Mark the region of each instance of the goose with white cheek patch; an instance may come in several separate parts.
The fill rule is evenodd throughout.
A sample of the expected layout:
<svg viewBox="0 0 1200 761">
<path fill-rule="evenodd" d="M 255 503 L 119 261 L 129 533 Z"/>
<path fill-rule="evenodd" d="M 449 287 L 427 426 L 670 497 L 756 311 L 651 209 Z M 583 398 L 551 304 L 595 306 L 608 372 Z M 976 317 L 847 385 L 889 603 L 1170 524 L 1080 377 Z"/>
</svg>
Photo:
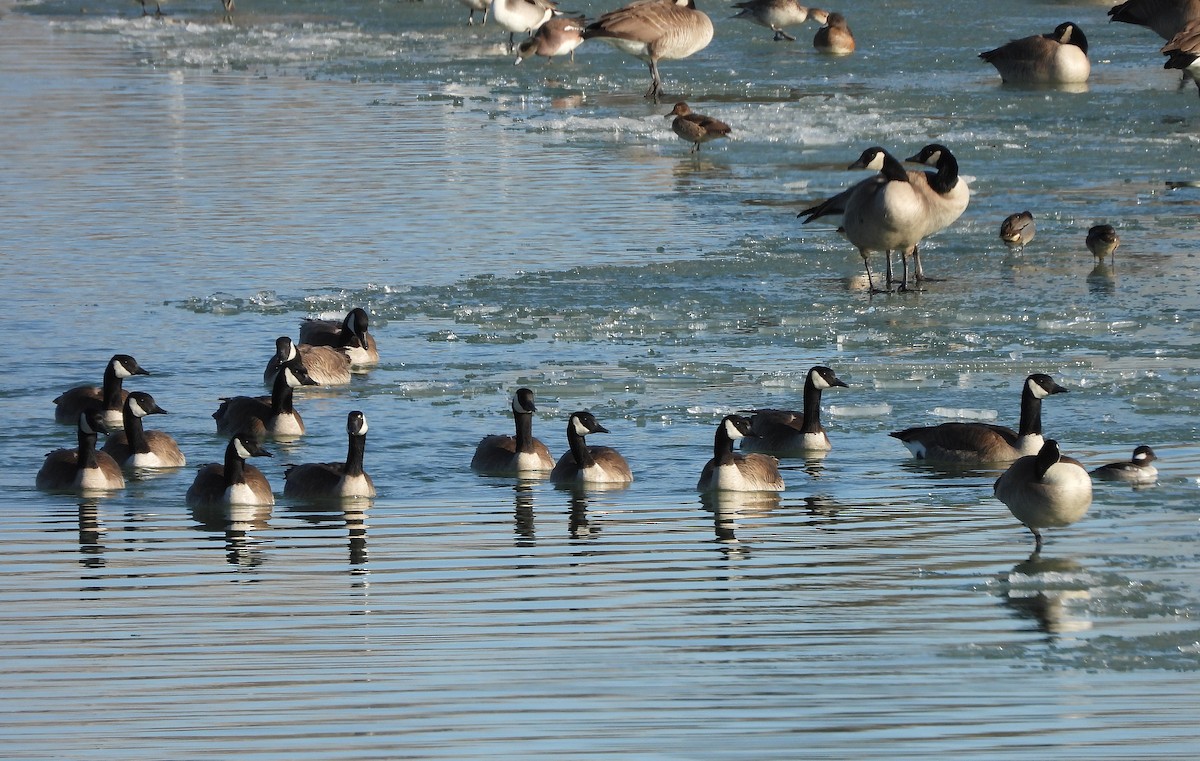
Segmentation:
<svg viewBox="0 0 1200 761">
<path fill-rule="evenodd" d="M 528 388 L 519 388 L 512 398 L 511 405 L 515 426 L 515 435 L 496 434 L 487 436 L 479 442 L 471 462 L 471 469 L 481 472 L 498 475 L 522 475 L 535 476 L 551 471 L 555 463 L 547 447 L 532 435 L 533 414 L 536 410 L 533 391 Z"/>
<path fill-rule="evenodd" d="M 300 324 L 299 339 L 300 344 L 316 346 L 331 346 L 345 352 L 350 359 L 352 367 L 356 369 L 368 369 L 379 364 L 380 358 L 375 338 L 369 331 L 369 316 L 363 308 L 353 308 L 342 321 L 313 319 L 306 319 Z"/>
<path fill-rule="evenodd" d="M 626 459 L 616 450 L 607 446 L 589 446 L 584 438 L 590 433 L 610 433 L 589 411 L 577 411 L 570 416 L 567 426 L 568 451 L 563 454 L 555 465 L 550 475 L 551 482 L 558 484 L 628 484 L 634 479 Z"/>
<path fill-rule="evenodd" d="M 879 174 L 854 186 L 844 205 L 843 221 L 846 237 L 858 248 L 864 264 L 871 293 L 890 292 L 892 279 L 891 253 L 898 250 L 905 270 L 902 283 L 907 281 L 907 260 L 926 233 L 931 212 L 929 198 L 913 181 L 898 160 L 879 146 L 867 149 L 848 169 L 879 169 Z M 880 289 L 875 286 L 869 266 L 869 254 L 874 251 L 885 252 L 886 270 L 885 288 Z"/>
<path fill-rule="evenodd" d="M 352 378 L 350 357 L 343 351 L 330 346 L 316 346 L 305 344 L 295 344 L 289 336 L 281 336 L 276 339 L 276 351 L 269 361 L 264 373 L 264 383 L 272 386 L 280 367 L 290 361 L 298 360 L 310 377 L 317 385 L 328 386 L 349 385 Z"/>
<path fill-rule="evenodd" d="M 978 422 L 949 422 L 934 426 L 914 427 L 888 434 L 900 440 L 915 458 L 954 464 L 985 464 L 1010 462 L 1024 456 L 1036 454 L 1043 447 L 1041 412 L 1042 400 L 1051 395 L 1068 392 L 1048 375 L 1037 372 L 1026 377 L 1022 392 L 1019 431 L 1003 426 Z"/>
<path fill-rule="evenodd" d="M 293 360 L 283 365 L 276 377 L 269 397 L 240 396 L 222 399 L 222 404 L 212 416 L 216 421 L 218 433 L 226 435 L 246 434 L 260 443 L 268 437 L 283 438 L 299 437 L 305 433 L 305 426 L 302 418 L 293 405 L 294 389 L 303 385 L 317 385 L 308 375 L 299 361 Z"/>
<path fill-rule="evenodd" d="M 684 59 L 705 48 L 712 41 L 714 29 L 710 18 L 696 8 L 695 0 L 638 0 L 629 5 L 607 13 L 587 26 L 583 34 L 584 39 L 596 38 L 611 44 L 620 50 L 647 63 L 652 80 L 645 96 L 657 103 L 663 90 L 658 67 L 658 61 Z"/>
<path fill-rule="evenodd" d="M 104 422 L 108 430 L 118 430 L 123 426 L 122 411 L 127 392 L 123 390 L 123 380 L 135 375 L 149 375 L 148 371 L 141 367 L 133 357 L 127 354 L 115 354 L 108 362 L 103 377 L 102 386 L 86 385 L 74 387 L 54 398 L 56 422 L 74 425 L 78 422 L 80 413 L 89 408 L 98 407 L 102 411 Z"/>
<path fill-rule="evenodd" d="M 1158 471 L 1152 463 L 1158 459 L 1151 447 L 1142 444 L 1134 450 L 1130 460 L 1110 463 L 1091 470 L 1090 475 L 1098 480 L 1119 481 L 1140 485 L 1154 484 L 1158 478 Z"/>
<path fill-rule="evenodd" d="M 96 449 L 98 433 L 106 430 L 103 411 L 94 408 L 81 411 L 77 423 L 77 449 L 58 449 L 48 454 L 36 476 L 36 487 L 43 490 L 86 493 L 119 490 L 125 487 L 125 481 L 120 466 L 109 454 Z"/>
<path fill-rule="evenodd" d="M 1032 84 L 1077 84 L 1086 82 L 1090 73 L 1090 63 L 1087 56 L 1088 42 L 1082 30 L 1072 22 L 1063 22 L 1050 34 L 1036 35 L 1014 40 L 998 48 L 978 54 L 980 58 L 994 66 L 999 72 L 1003 83 Z"/>
<path fill-rule="evenodd" d="M 848 387 L 830 368 L 823 366 L 814 366 L 807 372 L 803 392 L 803 411 L 776 409 L 751 409 L 750 426 L 755 435 L 743 439 L 741 445 L 743 451 L 765 452 L 779 456 L 798 455 L 827 452 L 833 447 L 820 419 L 821 392 L 831 388 Z"/>
<path fill-rule="evenodd" d="M 729 415 L 722 419 L 714 435 L 714 456 L 704 466 L 696 488 L 702 491 L 781 492 L 786 488 L 778 467 L 778 461 L 775 457 L 758 453 L 742 454 L 733 452 L 733 444 L 736 440 L 754 436 L 748 419 L 739 415 Z"/>
<path fill-rule="evenodd" d="M 226 448 L 223 463 L 211 463 L 201 466 L 186 494 L 187 505 L 194 507 L 209 507 L 233 505 L 269 506 L 274 504 L 274 497 L 268 481 L 258 468 L 245 462 L 252 457 L 262 456 L 271 457 L 271 453 L 262 448 L 253 438 L 238 435 L 231 438 Z"/>
<path fill-rule="evenodd" d="M 1062 527 L 1075 523 L 1085 515 L 1092 501 L 1092 488 L 1090 476 L 1079 461 L 1061 454 L 1057 440 L 1050 439 L 1045 441 L 1038 454 L 1019 457 L 994 483 L 994 494 L 1035 537 L 1035 552 L 1040 552 L 1043 545 L 1041 529 Z"/>
<path fill-rule="evenodd" d="M 909 172 L 910 182 L 927 195 L 929 213 L 925 238 L 945 229 L 959 219 L 970 203 L 970 190 L 966 180 L 960 177 L 958 161 L 949 148 L 941 144 L 932 143 L 925 146 L 916 154 L 904 161 L 936 167 L 936 172 Z M 925 280 L 919 246 L 913 252 L 915 278 L 918 283 Z"/>
<path fill-rule="evenodd" d="M 168 414 L 149 393 L 134 391 L 128 395 L 123 409 L 124 430 L 115 432 L 109 435 L 102 449 L 124 467 L 144 469 L 175 468 L 186 465 L 186 459 L 173 438 L 165 432 L 144 429 L 143 418 L 152 414 Z"/>
<path fill-rule="evenodd" d="M 360 411 L 351 411 L 347 417 L 348 451 L 344 462 L 316 463 L 306 463 L 288 468 L 285 473 L 284 497 L 302 500 L 346 500 L 375 498 L 376 491 L 370 476 L 365 472 L 363 463 L 368 425 L 365 415 Z"/>
</svg>

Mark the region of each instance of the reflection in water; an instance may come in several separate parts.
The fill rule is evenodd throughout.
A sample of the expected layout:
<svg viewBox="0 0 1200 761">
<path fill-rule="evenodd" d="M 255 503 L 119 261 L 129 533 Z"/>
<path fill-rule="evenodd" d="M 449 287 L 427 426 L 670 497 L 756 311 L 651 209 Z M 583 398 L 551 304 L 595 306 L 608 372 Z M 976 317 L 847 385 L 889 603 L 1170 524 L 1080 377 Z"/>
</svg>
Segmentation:
<svg viewBox="0 0 1200 761">
<path fill-rule="evenodd" d="M 620 491 L 628 488 L 629 483 L 573 483 L 571 484 L 559 484 L 557 488 L 570 494 L 569 507 L 569 521 L 568 528 L 570 537 L 574 539 L 593 539 L 600 533 L 601 528 L 592 526 L 588 517 L 589 493 Z"/>
<path fill-rule="evenodd" d="M 1026 560 L 1015 565 L 1011 571 L 1000 577 L 1005 604 L 1021 616 L 1035 621 L 1039 629 L 1051 636 L 1090 629 L 1093 622 L 1079 615 L 1079 607 L 1074 603 L 1090 600 L 1090 581 L 1083 566 L 1076 561 L 1064 558 L 1045 558 L 1035 552 Z"/>
<path fill-rule="evenodd" d="M 1100 263 L 1095 266 L 1087 276 L 1087 281 L 1089 292 L 1100 295 L 1114 293 L 1116 288 L 1116 278 L 1115 269 L 1111 266 Z"/>
<path fill-rule="evenodd" d="M 84 568 L 99 568 L 105 565 L 104 555 L 105 548 L 101 541 L 107 530 L 100 520 L 98 500 L 90 499 L 80 502 L 78 507 L 79 547 L 82 556 L 80 562 Z"/>
<path fill-rule="evenodd" d="M 739 526 L 737 521 L 745 515 L 770 513 L 780 505 L 780 494 L 776 492 L 711 491 L 703 493 L 700 498 L 704 508 L 713 514 L 715 540 L 721 545 L 722 552 L 727 560 L 744 559 L 749 556 L 750 546 L 742 543 L 736 535 Z"/>
<path fill-rule="evenodd" d="M 521 479 L 514 486 L 514 528 L 517 546 L 531 546 L 536 542 L 533 502 L 533 488 L 537 481 Z"/>
<path fill-rule="evenodd" d="M 192 507 L 191 512 L 192 516 L 202 529 L 210 531 L 220 531 L 225 534 L 228 563 L 242 568 L 250 568 L 259 566 L 263 563 L 262 542 L 251 537 L 250 531 L 266 529 L 271 515 L 271 507 L 255 505 L 217 505 L 213 506 Z"/>
<path fill-rule="evenodd" d="M 346 529 L 349 555 L 349 563 L 353 574 L 364 574 L 368 572 L 365 566 L 368 558 L 367 543 L 368 528 L 366 522 L 367 511 L 373 501 L 366 499 L 354 499 L 344 501 L 336 500 L 292 505 L 288 507 L 289 512 L 297 514 L 312 525 L 323 526 L 343 525 Z"/>
</svg>

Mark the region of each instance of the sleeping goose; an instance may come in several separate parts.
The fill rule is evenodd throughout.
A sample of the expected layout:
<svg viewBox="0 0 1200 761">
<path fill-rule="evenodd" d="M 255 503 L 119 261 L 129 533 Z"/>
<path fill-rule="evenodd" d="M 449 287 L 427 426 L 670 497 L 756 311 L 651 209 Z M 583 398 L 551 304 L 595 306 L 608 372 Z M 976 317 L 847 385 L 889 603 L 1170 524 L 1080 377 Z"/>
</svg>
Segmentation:
<svg viewBox="0 0 1200 761">
<path fill-rule="evenodd" d="M 589 411 L 577 411 L 570 416 L 567 426 L 568 451 L 563 454 L 555 465 L 550 475 L 551 482 L 558 484 L 590 483 L 603 484 L 627 484 L 633 480 L 632 472 L 625 458 L 615 449 L 605 446 L 588 446 L 584 437 L 591 433 L 609 433 Z"/>
<path fill-rule="evenodd" d="M 167 414 L 166 410 L 159 406 L 149 393 L 134 391 L 128 395 L 123 410 L 124 430 L 115 432 L 109 435 L 102 449 L 124 467 L 153 469 L 183 467 L 186 463 L 186 459 L 173 438 L 165 432 L 144 429 L 143 418 L 151 414 Z"/>
<path fill-rule="evenodd" d="M 1111 463 L 1098 467 L 1090 472 L 1091 476 L 1100 480 L 1116 480 L 1136 484 L 1151 484 L 1157 481 L 1158 473 L 1156 468 L 1152 463 L 1158 458 L 1150 446 L 1140 445 L 1134 450 L 1130 460 Z"/>
<path fill-rule="evenodd" d="M 794 42 L 796 38 L 783 31 L 784 27 L 803 24 L 809 17 L 811 11 L 796 0 L 743 0 L 732 5 L 740 11 L 731 18 L 740 18 L 770 29 L 774 32 L 774 41 L 788 40 Z"/>
<path fill-rule="evenodd" d="M 1026 455 L 1036 454 L 1043 445 L 1041 414 L 1042 400 L 1051 395 L 1068 392 L 1048 375 L 1037 372 L 1026 377 L 1022 392 L 1019 430 L 1015 432 L 1009 427 L 977 422 L 949 422 L 934 426 L 914 427 L 888 434 L 900 440 L 915 458 L 959 464 L 982 464 L 1010 462 Z"/>
<path fill-rule="evenodd" d="M 485 473 L 532 476 L 553 470 L 555 463 L 547 447 L 539 440 L 533 437 L 532 426 L 533 414 L 536 410 L 533 391 L 528 388 L 519 388 L 512 398 L 511 404 L 515 425 L 515 436 L 496 434 L 487 436 L 480 441 L 471 462 L 471 469 Z"/>
<path fill-rule="evenodd" d="M 353 368 L 369 368 L 379 363 L 379 355 L 375 339 L 369 331 L 369 316 L 363 308 L 353 308 L 342 321 L 313 319 L 306 319 L 300 324 L 299 343 L 316 346 L 330 346 L 343 350 L 349 357 Z"/>
<path fill-rule="evenodd" d="M 662 92 L 662 85 L 658 67 L 659 60 L 674 60 L 686 58 L 706 47 L 713 38 L 713 26 L 709 17 L 697 9 L 694 0 L 636 0 L 629 5 L 607 13 L 587 26 L 583 34 L 584 39 L 597 38 L 609 43 L 626 53 L 646 62 L 650 70 L 652 82 L 644 96 L 657 103 Z"/>
<path fill-rule="evenodd" d="M 224 463 L 211 463 L 201 466 L 192 484 L 186 492 L 186 503 L 193 507 L 211 507 L 233 505 L 269 506 L 274 504 L 274 497 L 268 481 L 259 469 L 245 462 L 248 458 L 258 456 L 273 456 L 252 438 L 239 435 L 232 437 L 225 449 Z"/>
<path fill-rule="evenodd" d="M 264 382 L 269 385 L 273 384 L 280 367 L 287 362 L 298 359 L 305 370 L 316 384 L 326 386 L 349 385 L 351 381 L 351 362 L 349 357 L 344 351 L 328 346 L 316 346 L 305 344 L 295 345 L 289 336 L 281 336 L 276 339 L 276 352 L 269 361 L 264 373 Z"/>
<path fill-rule="evenodd" d="M 104 424 L 104 413 L 97 408 L 89 408 L 80 413 L 77 422 L 77 449 L 57 449 L 48 454 L 37 474 L 35 483 L 38 489 L 53 491 L 67 491 L 81 493 L 118 490 L 125 487 L 124 477 L 118 463 L 107 453 L 96 449 L 98 432 L 107 430 Z"/>
<path fill-rule="evenodd" d="M 1043 539 L 1040 529 L 1067 526 L 1081 519 L 1086 513 L 1092 501 L 1092 489 L 1090 477 L 1079 461 L 1061 454 L 1057 441 L 1050 439 L 1045 441 L 1037 453 L 1018 458 L 994 483 L 994 494 L 1035 537 L 1035 553 L 1042 551 Z"/>
<path fill-rule="evenodd" d="M 803 392 L 803 412 L 778 409 L 756 409 L 751 411 L 750 423 L 754 436 L 742 439 L 742 451 L 754 451 L 782 455 L 826 452 L 833 447 L 820 420 L 820 409 L 822 390 L 838 387 L 849 387 L 846 383 L 836 376 L 833 370 L 824 366 L 814 366 L 807 372 Z"/>
<path fill-rule="evenodd" d="M 298 361 L 293 360 L 284 365 L 276 377 L 269 397 L 238 396 L 222 399 L 222 403 L 212 416 L 216 421 L 218 433 L 226 435 L 244 434 L 260 443 L 267 437 L 288 438 L 304 435 L 305 429 L 303 421 L 293 405 L 293 390 L 302 385 L 316 385 Z"/>
<path fill-rule="evenodd" d="M 1086 82 L 1090 73 L 1090 63 L 1087 56 L 1088 42 L 1082 30 L 1072 22 L 1063 22 L 1050 34 L 1036 35 L 1014 40 L 998 48 L 980 53 L 979 57 L 994 66 L 999 72 L 1004 83 L 1040 84 L 1076 84 Z"/>
<path fill-rule="evenodd" d="M 134 375 L 149 375 L 149 372 L 142 368 L 133 357 L 127 354 L 117 354 L 110 359 L 103 376 L 102 386 L 83 385 L 72 388 L 55 398 L 55 420 L 60 423 L 77 424 L 81 412 L 92 407 L 99 407 L 102 411 L 106 427 L 111 430 L 119 430 L 122 425 L 122 411 L 127 392 L 123 390 L 123 380 Z"/>
<path fill-rule="evenodd" d="M 348 450 L 345 462 L 307 463 L 288 468 L 285 473 L 284 497 L 300 499 L 327 499 L 339 500 L 375 498 L 376 494 L 371 478 L 363 469 L 363 463 L 368 425 L 364 414 L 360 411 L 351 411 L 347 417 Z"/>
<path fill-rule="evenodd" d="M 775 457 L 758 453 L 742 454 L 733 452 L 733 441 L 754 436 L 748 419 L 739 415 L 728 415 L 718 424 L 714 437 L 714 456 L 704 466 L 696 488 L 703 491 L 781 492 L 786 488 L 778 467 L 778 461 Z"/>
<path fill-rule="evenodd" d="M 813 47 L 819 52 L 831 55 L 849 55 L 855 51 L 856 45 L 853 35 L 843 14 L 835 12 L 828 14 L 825 24 L 817 30 L 813 40 Z"/>
</svg>

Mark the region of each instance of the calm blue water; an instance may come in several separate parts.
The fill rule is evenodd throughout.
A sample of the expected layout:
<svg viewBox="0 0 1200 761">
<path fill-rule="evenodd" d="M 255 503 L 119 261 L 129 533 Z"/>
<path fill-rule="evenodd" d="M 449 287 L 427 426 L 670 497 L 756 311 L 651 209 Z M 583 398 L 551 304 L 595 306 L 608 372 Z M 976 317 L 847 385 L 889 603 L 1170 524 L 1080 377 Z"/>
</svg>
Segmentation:
<svg viewBox="0 0 1200 761">
<path fill-rule="evenodd" d="M 785 45 L 710 2 L 717 38 L 692 60 L 662 64 L 667 91 L 732 124 L 735 137 L 691 155 L 644 92 L 645 66 L 590 42 L 570 61 L 512 63 L 497 25 L 467 27 L 458 2 L 246 3 L 223 25 L 217 2 L 166 2 L 167 19 L 142 18 L 136 2 L 50 2 L 7 9 L 0 16 L 0 219 L 0 320 L 8 328 L 0 452 L 6 530 L 0 538 L 0 731 L 11 759 L 620 757 L 665 759 L 916 758 L 1193 758 L 1198 741 L 1200 406 L 1199 191 L 1165 183 L 1199 178 L 1200 99 L 1161 66 L 1152 32 L 1105 22 L 1106 3 L 964 2 L 965 28 L 947 27 L 943 4 L 924 1 L 841 6 L 860 42 L 851 58 L 823 59 L 808 48 L 812 24 Z M 1161 481 L 1151 489 L 1100 483 L 1084 521 L 1049 533 L 1043 554 L 990 492 L 996 470 L 947 474 L 913 463 L 887 431 L 977 413 L 1014 424 L 1022 377 L 1048 371 L 1071 390 L 1046 402 L 1045 429 L 1089 466 L 1124 458 L 1142 442 L 1159 452 Z M 297 394 L 310 433 L 261 464 L 280 498 L 274 509 L 214 518 L 191 513 L 182 500 L 195 466 L 221 457 L 211 416 L 220 396 L 257 392 L 276 338 L 310 316 L 338 317 L 357 304 L 370 309 L 384 362 L 347 388 Z M 908 156 L 933 139 L 951 145 L 974 192 L 965 216 L 926 245 L 927 292 L 869 299 L 855 284 L 861 259 L 830 227 L 800 226 L 794 212 L 859 178 L 843 168 L 871 144 Z M 33 490 L 44 453 L 75 441 L 49 402 L 67 386 L 97 382 L 112 353 L 129 351 L 153 374 L 125 384 L 148 391 L 172 414 L 151 419 L 177 438 L 190 464 L 89 502 Z M 788 461 L 779 498 L 702 501 L 693 489 L 721 414 L 758 405 L 798 406 L 805 370 L 826 363 L 851 385 L 823 399 L 834 450 L 820 462 Z M 511 430 L 507 396 L 521 384 L 538 391 L 537 434 L 560 454 L 569 412 L 591 408 L 636 470 L 629 489 L 572 494 L 544 483 L 475 476 L 466 466 L 481 435 Z M 1089 34 L 1094 70 L 1086 92 L 1005 89 L 977 52 L 1071 19 Z M 286 464 L 343 457 L 348 410 L 363 409 L 371 421 L 366 464 L 381 495 L 359 512 L 317 511 L 281 498 Z M 1112 271 L 1094 271 L 1084 233 L 1098 222 L 1114 223 L 1124 239 Z M 1008 253 L 996 237 L 1003 216 L 1030 208 L 1039 234 L 1023 254 Z M 612 6 L 588 2 L 570 7 L 594 16 Z"/>
</svg>

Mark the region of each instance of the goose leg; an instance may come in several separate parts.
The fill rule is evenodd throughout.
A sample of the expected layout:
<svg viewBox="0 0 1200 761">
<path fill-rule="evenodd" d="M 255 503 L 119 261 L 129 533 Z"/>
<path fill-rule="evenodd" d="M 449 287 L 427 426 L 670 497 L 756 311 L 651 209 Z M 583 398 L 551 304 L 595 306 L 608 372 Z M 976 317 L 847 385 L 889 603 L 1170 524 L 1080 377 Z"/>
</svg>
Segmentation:
<svg viewBox="0 0 1200 761">
<path fill-rule="evenodd" d="M 1041 552 L 1043 545 L 1043 538 L 1039 531 L 1032 527 L 1028 527 L 1035 538 L 1035 555 Z"/>
<path fill-rule="evenodd" d="M 873 294 L 878 293 L 890 292 L 890 285 L 888 286 L 889 290 L 882 290 L 878 289 L 874 286 L 873 279 L 869 263 L 869 255 L 866 251 L 861 253 L 865 270 L 868 280 L 869 293 Z"/>
<path fill-rule="evenodd" d="M 662 88 L 660 75 L 658 69 L 656 60 L 651 59 L 648 65 L 651 73 L 652 79 L 651 85 L 644 97 L 650 98 L 656 103 L 658 103 Z"/>
<path fill-rule="evenodd" d="M 796 41 L 795 37 L 788 34 L 781 29 L 775 29 L 774 41 L 779 41 L 783 40 L 792 41 Z"/>
</svg>

